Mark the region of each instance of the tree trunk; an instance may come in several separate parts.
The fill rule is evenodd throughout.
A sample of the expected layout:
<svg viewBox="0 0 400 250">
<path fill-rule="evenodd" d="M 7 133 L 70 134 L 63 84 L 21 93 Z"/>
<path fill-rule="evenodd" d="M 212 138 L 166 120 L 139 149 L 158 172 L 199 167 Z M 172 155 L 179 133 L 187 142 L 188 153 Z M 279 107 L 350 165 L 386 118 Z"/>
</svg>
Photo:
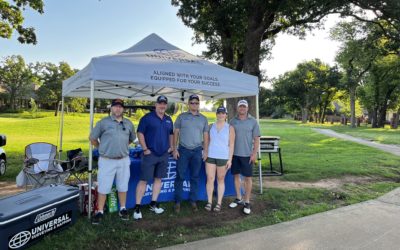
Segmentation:
<svg viewBox="0 0 400 250">
<path fill-rule="evenodd" d="M 396 129 L 398 128 L 398 124 L 399 120 L 400 108 L 397 113 L 393 113 L 393 115 L 391 123 L 391 129 Z"/>
<path fill-rule="evenodd" d="M 351 128 L 356 128 L 356 122 L 355 105 L 356 95 L 355 97 L 356 89 L 357 85 L 352 85 L 354 86 L 350 86 L 349 91 L 350 98 L 350 102 L 351 122 Z"/>
<path fill-rule="evenodd" d="M 383 128 L 385 126 L 386 120 L 387 106 L 387 102 L 385 101 L 384 105 L 379 109 L 378 118 L 378 124 L 377 124 L 379 128 Z"/>
<path fill-rule="evenodd" d="M 308 108 L 303 108 L 301 109 L 302 113 L 302 123 L 307 123 L 308 117 Z"/>
<path fill-rule="evenodd" d="M 57 116 L 58 114 L 58 102 L 56 102 L 55 105 L 55 112 L 54 116 Z"/>
<path fill-rule="evenodd" d="M 374 108 L 372 112 L 371 119 L 371 127 L 374 128 L 378 128 L 378 121 L 377 108 Z"/>
<path fill-rule="evenodd" d="M 254 76 L 258 77 L 260 84 L 261 80 L 261 76 L 259 67 L 260 59 L 260 50 L 263 36 L 265 29 L 264 25 L 269 25 L 264 23 L 264 16 L 265 6 L 261 3 L 252 6 L 251 14 L 248 17 L 248 25 L 245 37 L 244 45 L 243 62 L 243 72 Z M 254 95 L 253 97 L 239 98 L 231 98 L 227 100 L 228 111 L 230 112 L 229 118 L 236 115 L 236 107 L 238 99 L 244 99 L 248 100 L 249 104 L 249 112 L 252 116 L 256 116 L 256 98 Z"/>
<path fill-rule="evenodd" d="M 16 110 L 16 97 L 14 92 L 12 92 L 14 91 L 10 92 L 10 106 L 12 110 Z"/>
</svg>

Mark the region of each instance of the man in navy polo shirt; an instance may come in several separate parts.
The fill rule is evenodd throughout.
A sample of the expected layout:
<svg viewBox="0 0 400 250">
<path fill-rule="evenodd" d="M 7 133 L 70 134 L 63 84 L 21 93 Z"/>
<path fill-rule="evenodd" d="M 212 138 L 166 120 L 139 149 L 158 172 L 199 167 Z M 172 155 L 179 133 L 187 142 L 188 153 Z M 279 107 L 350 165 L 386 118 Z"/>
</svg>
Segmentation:
<svg viewBox="0 0 400 250">
<path fill-rule="evenodd" d="M 143 154 L 141 162 L 141 173 L 139 182 L 136 189 L 136 204 L 133 215 L 136 220 L 143 218 L 140 208 L 141 201 L 145 191 L 147 182 L 152 180 L 154 177 L 154 181 L 152 191 L 152 200 L 150 204 L 150 210 L 156 214 L 160 214 L 164 212 L 164 209 L 160 207 L 157 201 L 161 188 L 161 179 L 167 176 L 167 171 L 169 154 L 172 150 L 171 147 L 173 140 L 173 123 L 171 117 L 165 114 L 167 107 L 168 99 L 162 95 L 157 98 L 155 106 L 155 111 L 150 112 L 141 118 L 138 126 L 137 133 L 138 138 L 143 150 Z"/>
</svg>

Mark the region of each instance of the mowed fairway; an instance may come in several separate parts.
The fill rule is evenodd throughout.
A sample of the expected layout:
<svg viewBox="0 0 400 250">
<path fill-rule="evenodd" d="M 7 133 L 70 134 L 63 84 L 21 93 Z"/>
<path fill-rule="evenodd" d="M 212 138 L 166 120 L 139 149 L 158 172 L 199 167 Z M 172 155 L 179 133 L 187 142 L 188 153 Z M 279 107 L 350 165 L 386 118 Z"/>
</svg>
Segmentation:
<svg viewBox="0 0 400 250">
<path fill-rule="evenodd" d="M 182 214 L 174 215 L 172 202 L 161 204 L 167 210 L 163 215 L 155 216 L 143 208 L 144 220 L 121 222 L 116 214 L 106 215 L 104 225 L 94 226 L 84 217 L 80 217 L 76 225 L 59 233 L 50 235 L 32 248 L 37 249 L 149 249 L 234 233 L 285 221 L 374 198 L 399 186 L 399 168 L 400 158 L 375 149 L 329 137 L 313 132 L 310 126 L 304 126 L 297 122 L 284 120 L 261 120 L 262 134 L 280 136 L 285 175 L 274 179 L 283 181 L 311 182 L 326 179 L 353 176 L 370 178 L 368 182 L 360 183 L 347 183 L 338 189 L 312 188 L 287 189 L 267 188 L 262 195 L 258 194 L 257 183 L 254 189 L 252 214 L 248 216 L 242 215 L 239 210 L 230 209 L 226 206 L 232 198 L 225 198 L 222 212 L 218 214 L 205 212 L 201 209 L 198 213 L 192 213 L 188 205 L 184 204 Z M 24 147 L 29 143 L 37 141 L 44 141 L 56 144 L 58 140 L 59 118 L 52 116 L 36 119 L 28 119 L 0 117 L 0 132 L 8 135 L 8 143 L 6 149 L 10 159 L 10 167 L 5 177 L 0 180 L 14 180 L 22 165 Z M 65 117 L 64 150 L 80 147 L 87 153 L 89 119 L 87 114 L 69 115 Z M 208 113 L 206 117 L 213 118 L 213 114 Z M 274 164 L 278 160 L 274 155 Z M 98 114 L 96 120 L 103 116 Z M 263 177 L 268 182 L 269 178 Z M 203 201 L 199 206 L 204 206 Z M 137 120 L 133 121 L 137 126 Z"/>
<path fill-rule="evenodd" d="M 34 142 L 46 142 L 59 145 L 59 122 L 60 116 L 55 117 L 52 112 L 45 112 L 45 117 L 33 119 L 19 118 L 11 118 L 3 117 L 7 115 L 0 116 L 0 133 L 7 135 L 7 144 L 4 148 L 6 151 L 8 159 L 8 168 L 5 176 L 0 178 L 0 180 L 15 180 L 16 176 L 21 169 L 24 158 L 24 154 L 25 146 Z M 89 116 L 85 114 L 86 115 L 65 115 L 64 120 L 64 128 L 63 151 L 78 148 L 82 148 L 86 154 L 89 146 L 88 142 L 89 126 Z M 96 121 L 104 115 L 96 115 Z"/>
</svg>

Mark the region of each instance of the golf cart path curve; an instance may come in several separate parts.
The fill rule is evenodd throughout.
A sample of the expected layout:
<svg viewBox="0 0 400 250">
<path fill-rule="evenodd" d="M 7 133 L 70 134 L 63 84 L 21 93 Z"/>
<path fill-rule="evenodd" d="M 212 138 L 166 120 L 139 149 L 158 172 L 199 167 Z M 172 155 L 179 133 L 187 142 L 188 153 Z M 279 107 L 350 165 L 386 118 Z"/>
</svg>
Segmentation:
<svg viewBox="0 0 400 250">
<path fill-rule="evenodd" d="M 330 129 L 326 129 L 314 128 L 312 129 L 317 132 L 328 136 L 337 138 L 354 142 L 361 144 L 381 150 L 395 155 L 400 157 L 400 146 L 395 145 L 385 144 L 378 143 L 364 139 L 359 138 L 344 134 L 338 133 Z"/>
</svg>

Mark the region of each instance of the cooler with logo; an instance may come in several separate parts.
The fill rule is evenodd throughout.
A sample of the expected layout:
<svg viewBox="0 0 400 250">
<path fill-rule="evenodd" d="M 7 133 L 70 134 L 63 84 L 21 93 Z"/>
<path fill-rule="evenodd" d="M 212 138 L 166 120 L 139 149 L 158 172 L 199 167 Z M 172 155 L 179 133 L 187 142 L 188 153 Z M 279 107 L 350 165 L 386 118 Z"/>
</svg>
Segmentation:
<svg viewBox="0 0 400 250">
<path fill-rule="evenodd" d="M 79 192 L 77 188 L 65 185 L 52 185 L 42 187 L 12 196 L 0 199 L 0 249 L 22 249 L 30 245 L 49 233 L 63 229 L 75 223 L 78 212 L 78 206 Z"/>
</svg>

